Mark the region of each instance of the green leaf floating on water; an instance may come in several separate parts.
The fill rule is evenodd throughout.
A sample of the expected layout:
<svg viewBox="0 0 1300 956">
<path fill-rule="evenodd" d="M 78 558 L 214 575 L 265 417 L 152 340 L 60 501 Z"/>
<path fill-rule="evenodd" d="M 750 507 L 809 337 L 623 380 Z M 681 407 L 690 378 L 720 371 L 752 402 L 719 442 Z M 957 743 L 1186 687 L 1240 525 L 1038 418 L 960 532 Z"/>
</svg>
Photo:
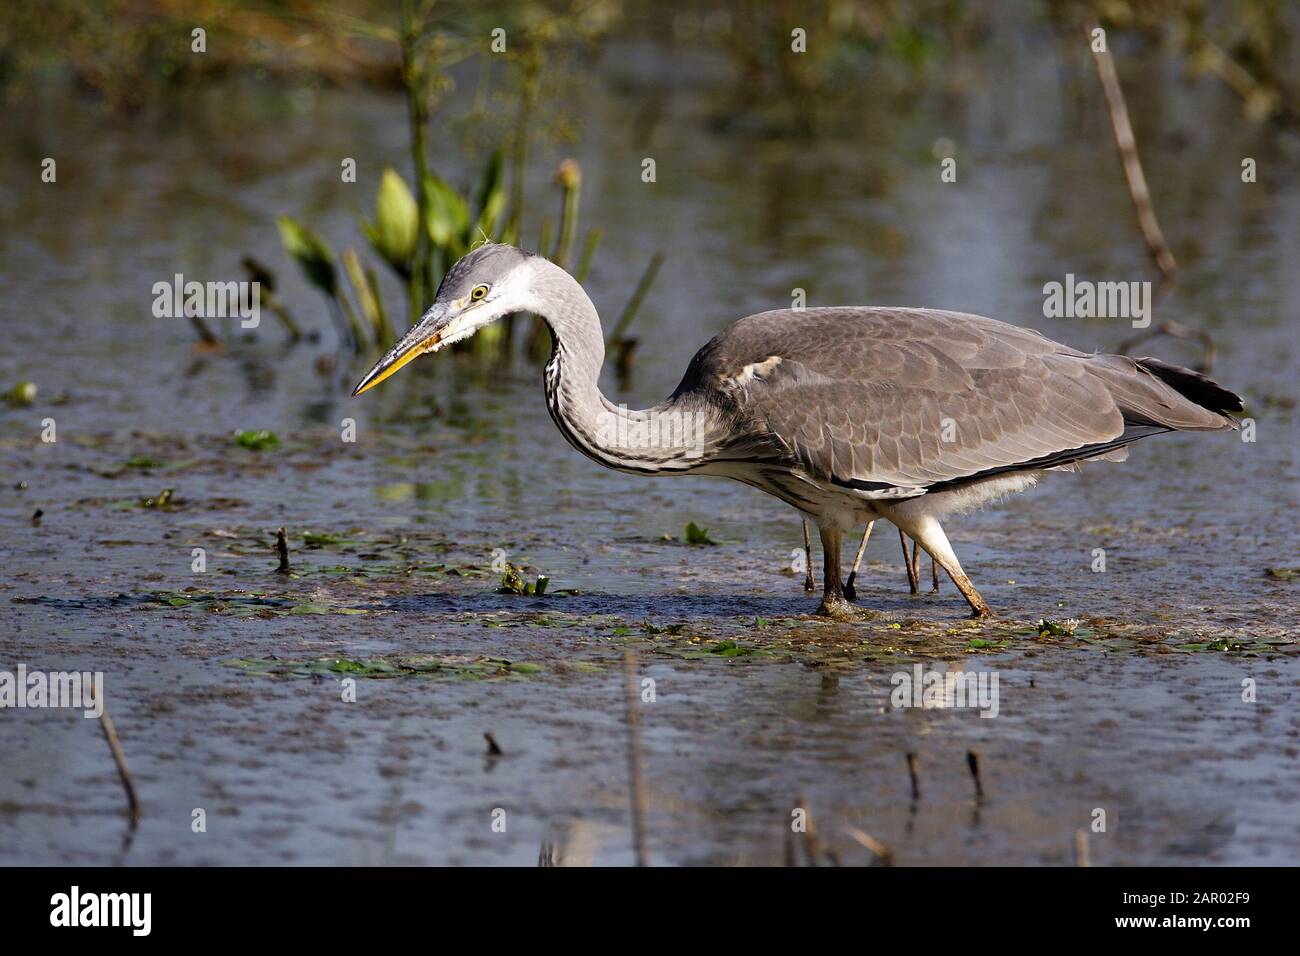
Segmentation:
<svg viewBox="0 0 1300 956">
<path fill-rule="evenodd" d="M 12 406 L 26 406 L 34 403 L 37 393 L 37 386 L 29 381 L 20 381 L 0 396 L 6 403 Z"/>
<path fill-rule="evenodd" d="M 723 640 L 707 649 L 707 652 L 713 655 L 723 657 L 732 657 L 743 656 L 753 652 L 752 648 L 740 646 L 735 640 Z"/>
<path fill-rule="evenodd" d="M 234 442 L 237 446 L 257 451 L 272 450 L 279 447 L 280 441 L 274 433 L 268 430 L 247 430 L 236 432 Z"/>
<path fill-rule="evenodd" d="M 347 537 L 343 535 L 326 532 L 304 532 L 302 536 L 304 545 L 309 548 L 347 547 L 361 545 L 361 540 Z"/>
<path fill-rule="evenodd" d="M 238 617 L 274 617 L 279 616 L 329 614 L 356 615 L 368 613 L 365 609 L 310 602 L 298 603 L 292 599 L 273 599 L 245 593 L 228 593 L 156 591 L 149 593 L 138 606 L 144 609 L 180 609 L 188 611 L 200 611 Z"/>
<path fill-rule="evenodd" d="M 504 593 L 519 594 L 524 594 L 524 583 L 520 569 L 508 564 L 502 576 L 501 581 L 500 591 Z"/>
<path fill-rule="evenodd" d="M 690 649 L 685 649 L 675 655 L 687 659 L 734 658 L 755 656 L 760 657 L 774 656 L 774 652 L 765 648 L 743 644 L 731 639 L 722 639 L 707 646 Z"/>
<path fill-rule="evenodd" d="M 156 496 L 141 499 L 140 506 L 144 508 L 169 508 L 173 503 L 173 489 L 166 488 Z"/>
<path fill-rule="evenodd" d="M 1240 650 L 1240 645 L 1226 639 L 1219 639 L 1207 642 L 1198 642 L 1186 643 L 1178 645 L 1179 650 L 1191 652 L 1199 652 L 1208 651 L 1227 652 L 1235 649 Z"/>
<path fill-rule="evenodd" d="M 711 539 L 708 534 L 708 530 L 701 528 L 692 521 L 686 526 L 685 533 L 685 538 L 688 545 L 709 546 L 717 545 L 717 542 Z"/>
<path fill-rule="evenodd" d="M 541 665 L 491 657 L 416 655 L 406 655 L 397 657 L 364 659 L 330 658 L 299 660 L 259 659 L 227 659 L 222 663 L 259 675 L 294 678 L 340 675 L 379 679 L 410 677 L 464 680 L 479 680 L 526 679 L 543 671 Z"/>
<path fill-rule="evenodd" d="M 523 569 L 507 563 L 506 570 L 502 573 L 501 583 L 498 593 L 505 593 L 540 597 L 545 595 L 549 582 L 549 578 L 543 575 L 538 576 L 535 582 L 524 581 Z"/>
</svg>

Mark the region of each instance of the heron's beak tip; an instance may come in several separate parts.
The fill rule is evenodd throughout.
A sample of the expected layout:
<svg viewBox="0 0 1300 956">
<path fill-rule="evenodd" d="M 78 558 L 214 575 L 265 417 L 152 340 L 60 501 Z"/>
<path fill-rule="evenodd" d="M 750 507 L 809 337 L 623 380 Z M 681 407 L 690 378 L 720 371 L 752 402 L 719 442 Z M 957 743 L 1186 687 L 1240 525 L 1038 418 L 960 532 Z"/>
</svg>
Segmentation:
<svg viewBox="0 0 1300 956">
<path fill-rule="evenodd" d="M 356 397 L 384 381 L 412 361 L 420 356 L 436 349 L 441 338 L 441 334 L 436 332 L 421 340 L 417 340 L 404 347 L 401 343 L 375 365 L 353 390 L 352 397 Z"/>
<path fill-rule="evenodd" d="M 351 397 L 356 397 L 376 385 L 386 375 L 376 375 L 377 367 L 365 376 L 355 387 L 351 393 Z"/>
</svg>

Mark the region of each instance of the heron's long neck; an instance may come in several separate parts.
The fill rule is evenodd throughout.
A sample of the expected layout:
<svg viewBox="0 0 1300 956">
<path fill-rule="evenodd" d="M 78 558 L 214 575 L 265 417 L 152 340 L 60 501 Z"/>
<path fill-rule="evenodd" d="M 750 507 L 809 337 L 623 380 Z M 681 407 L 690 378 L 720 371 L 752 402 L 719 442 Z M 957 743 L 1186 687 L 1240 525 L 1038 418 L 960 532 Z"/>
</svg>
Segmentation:
<svg viewBox="0 0 1300 956">
<path fill-rule="evenodd" d="M 598 381 L 604 358 L 604 340 L 598 313 L 579 283 L 561 268 L 539 258 L 534 266 L 531 310 L 543 318 L 551 330 L 555 346 L 544 373 L 546 398 L 551 416 L 566 439 L 583 454 L 610 468 L 646 473 L 685 471 L 702 464 L 705 423 L 702 416 L 677 406 L 672 400 L 648 409 L 636 410 L 611 404 L 600 391 Z"/>
</svg>

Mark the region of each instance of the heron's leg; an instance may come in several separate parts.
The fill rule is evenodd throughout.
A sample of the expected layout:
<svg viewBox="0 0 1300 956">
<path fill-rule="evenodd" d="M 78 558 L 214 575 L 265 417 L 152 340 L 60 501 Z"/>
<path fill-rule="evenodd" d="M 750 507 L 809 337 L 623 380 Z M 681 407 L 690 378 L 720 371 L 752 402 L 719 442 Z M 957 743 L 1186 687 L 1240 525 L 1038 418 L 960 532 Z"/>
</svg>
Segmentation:
<svg viewBox="0 0 1300 956">
<path fill-rule="evenodd" d="M 972 608 L 972 616 L 978 617 L 991 616 L 991 610 L 964 572 L 946 536 L 937 520 L 926 514 L 902 520 L 908 532 L 944 569 Z"/>
<path fill-rule="evenodd" d="M 911 554 L 911 567 L 909 577 L 910 581 L 915 581 L 917 586 L 917 593 L 919 593 L 919 555 L 920 551 L 919 544 L 913 539 Z"/>
<path fill-rule="evenodd" d="M 815 590 L 815 584 L 812 560 L 813 562 L 809 530 L 808 517 L 803 517 L 803 532 L 804 546 L 806 561 L 806 576 L 804 586 L 805 591 L 810 593 Z"/>
<path fill-rule="evenodd" d="M 843 589 L 846 598 L 850 601 L 857 599 L 854 585 L 874 524 L 874 520 L 867 524 L 851 570 Z"/>
<path fill-rule="evenodd" d="M 936 593 L 940 590 L 939 579 L 938 562 L 932 557 L 932 593 Z"/>
<path fill-rule="evenodd" d="M 824 581 L 823 599 L 817 613 L 821 615 L 841 619 L 856 619 L 854 607 L 845 599 L 841 582 L 841 567 L 840 554 L 842 533 L 838 527 L 821 526 L 819 529 L 821 542 L 823 547 Z"/>
<path fill-rule="evenodd" d="M 907 538 L 902 529 L 899 529 L 900 542 L 903 554 L 905 569 L 908 579 L 910 593 L 915 594 L 919 593 L 919 585 L 913 563 L 909 558 L 907 543 Z"/>
</svg>

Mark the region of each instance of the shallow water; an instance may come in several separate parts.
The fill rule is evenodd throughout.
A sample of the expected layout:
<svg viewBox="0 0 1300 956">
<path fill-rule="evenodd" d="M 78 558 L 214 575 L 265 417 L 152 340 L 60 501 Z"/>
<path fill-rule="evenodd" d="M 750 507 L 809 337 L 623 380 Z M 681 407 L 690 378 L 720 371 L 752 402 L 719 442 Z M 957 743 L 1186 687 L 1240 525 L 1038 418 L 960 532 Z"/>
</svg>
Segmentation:
<svg viewBox="0 0 1300 956">
<path fill-rule="evenodd" d="M 845 863 L 871 859 L 846 833 L 854 825 L 890 846 L 898 863 L 1070 863 L 1074 833 L 1105 808 L 1109 829 L 1089 839 L 1094 864 L 1294 863 L 1300 848 L 1297 584 L 1264 574 L 1297 562 L 1295 425 L 1300 197 L 1297 144 L 1247 124 L 1231 96 L 1156 59 L 1124 75 L 1158 210 L 1185 272 L 1156 315 L 1212 331 L 1219 348 L 1214 377 L 1246 395 L 1258 435 L 1163 435 L 1136 448 L 1129 463 L 1092 465 L 948 527 L 957 553 L 1004 623 L 972 626 L 955 590 L 908 597 L 895 534 L 883 524 L 873 539 L 859 600 L 884 616 L 857 626 L 817 622 L 790 561 L 802 538 L 792 510 L 732 481 L 644 480 L 603 471 L 568 448 L 547 417 L 536 368 L 484 369 L 447 355 L 420 363 L 358 401 L 346 394 L 371 359 L 318 370 L 331 342 L 285 349 L 272 319 L 222 357 L 196 355 L 186 322 L 152 318 L 150 286 L 169 277 L 236 278 L 245 252 L 273 265 L 294 313 L 327 326 L 321 304 L 278 250 L 272 217 L 287 211 L 319 225 L 337 246 L 362 242 L 351 223 L 383 165 L 404 166 L 402 104 L 378 95 L 270 91 L 246 84 L 184 99 L 169 115 L 121 120 L 73 98 L 18 106 L 2 164 L 0 279 L 5 287 L 0 382 L 37 381 L 35 406 L 0 410 L 1 669 L 98 669 L 146 809 L 138 830 L 127 830 L 117 778 L 96 725 L 66 711 L 0 711 L 0 863 L 536 863 L 542 842 L 570 840 L 569 860 L 630 863 L 621 653 L 634 647 L 658 698 L 642 707 L 651 858 L 658 863 L 781 863 L 790 808 L 800 798 Z M 669 257 L 638 321 L 639 361 L 627 393 L 606 381 L 612 399 L 647 405 L 670 391 L 695 348 L 734 317 L 789 304 L 792 287 L 806 288 L 809 304 L 874 303 L 958 308 L 1024 324 L 1081 348 L 1113 349 L 1133 331 L 1118 321 L 1042 318 L 1042 285 L 1070 273 L 1097 279 L 1151 278 L 1091 75 L 1038 38 L 1003 29 L 919 99 L 863 99 L 859 135 L 810 141 L 718 131 L 718 66 L 636 43 L 616 46 L 581 90 L 583 141 L 536 164 L 532 195 L 546 197 L 549 162 L 573 154 L 585 169 L 584 219 L 607 227 L 588 287 L 605 316 L 615 315 L 654 249 Z M 539 671 L 496 680 L 407 677 L 357 680 L 357 702 L 341 703 L 338 678 L 254 674 L 229 660 L 391 659 L 414 655 L 537 663 Z M 892 709 L 890 676 L 918 662 L 998 672 L 1001 712 Z M 552 579 L 545 599 L 498 595 L 488 566 L 495 548 Z M 929 144 L 943 136 L 958 144 L 959 183 L 941 186 Z M 272 428 L 286 447 L 262 453 L 230 448 L 231 431 Z M 290 529 L 297 577 L 275 576 L 271 543 L 276 526 Z M 16 188 L 46 154 L 61 157 L 58 186 Z M 649 136 L 632 126 L 635 105 L 653 91 L 665 99 Z M 1034 637 L 1039 618 L 1084 620 L 1076 637 Z M 458 180 L 477 164 L 443 139 L 444 171 Z M 338 156 L 356 156 L 363 183 L 335 184 Z M 976 801 L 964 755 L 980 751 L 985 797 Z M 169 486 L 183 502 L 171 510 L 133 506 Z M 921 800 L 910 799 L 905 753 L 919 755 Z M 717 547 L 686 547 L 687 522 L 707 527 Z M 1155 341 L 1151 353 L 1191 363 L 1190 348 Z M 1238 182 L 1243 155 L 1259 159 L 1260 183 Z M 224 601 L 166 605 L 189 587 Z M 658 157 L 658 183 L 639 181 L 641 156 Z M 208 573 L 190 573 L 191 548 L 207 548 Z M 355 445 L 337 440 L 345 415 L 359 423 Z M 39 442 L 44 417 L 57 419 L 58 443 Z M 486 759 L 483 732 L 494 733 L 506 756 Z M 312 550 L 305 531 L 346 539 Z M 190 831 L 193 808 L 207 810 L 207 833 Z M 1257 682 L 1258 703 L 1242 703 L 1243 679 Z M 1097 547 L 1107 550 L 1107 572 L 1090 570 Z"/>
</svg>

